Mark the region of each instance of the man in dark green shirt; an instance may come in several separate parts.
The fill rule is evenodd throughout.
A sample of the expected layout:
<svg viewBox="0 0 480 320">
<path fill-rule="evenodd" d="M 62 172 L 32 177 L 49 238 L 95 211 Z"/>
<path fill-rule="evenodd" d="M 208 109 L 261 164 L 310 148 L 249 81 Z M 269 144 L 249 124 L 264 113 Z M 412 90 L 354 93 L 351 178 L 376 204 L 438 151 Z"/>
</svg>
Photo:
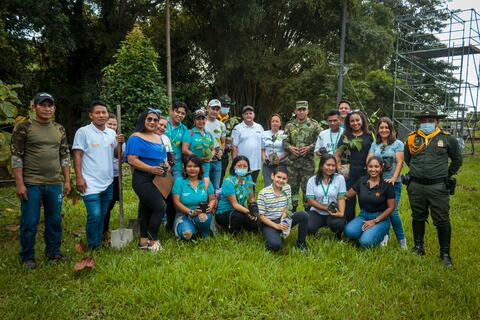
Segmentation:
<svg viewBox="0 0 480 320">
<path fill-rule="evenodd" d="M 452 176 L 457 173 L 462 164 L 462 154 L 457 140 L 447 132 L 443 131 L 438 127 L 440 119 L 446 117 L 427 110 L 419 115 L 419 129 L 409 134 L 404 149 L 405 163 L 410 167 L 410 181 L 407 188 L 412 214 L 412 226 L 415 245 L 413 251 L 420 255 L 425 255 L 424 242 L 425 223 L 430 209 L 433 222 L 437 229 L 440 251 L 440 260 L 448 267 L 453 266 L 450 254 L 451 227 L 449 215 L 449 198 Z"/>
<path fill-rule="evenodd" d="M 70 190 L 70 175 L 69 171 L 70 157 L 65 130 L 61 125 L 52 121 L 55 110 L 54 99 L 49 93 L 40 93 L 35 96 L 33 103 L 33 109 L 36 115 L 35 119 L 17 124 L 13 130 L 11 147 L 13 171 L 16 183 L 16 193 L 21 202 L 20 241 L 21 247 L 20 256 L 25 266 L 31 269 L 36 267 L 34 250 L 37 227 L 40 217 L 40 208 L 43 203 L 45 219 L 45 254 L 49 260 L 58 261 L 66 260 L 60 252 L 62 234 L 61 219 L 62 195 L 62 174 L 64 179 L 63 194 L 68 194 Z"/>
</svg>

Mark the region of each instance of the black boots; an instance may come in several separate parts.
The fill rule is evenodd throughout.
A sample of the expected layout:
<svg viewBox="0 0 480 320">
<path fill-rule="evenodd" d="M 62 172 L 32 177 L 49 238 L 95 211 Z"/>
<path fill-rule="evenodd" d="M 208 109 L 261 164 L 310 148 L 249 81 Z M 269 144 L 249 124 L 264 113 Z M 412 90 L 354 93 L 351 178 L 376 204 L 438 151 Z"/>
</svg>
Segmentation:
<svg viewBox="0 0 480 320">
<path fill-rule="evenodd" d="M 450 255 L 451 228 L 450 222 L 448 222 L 437 226 L 438 239 L 440 250 L 440 261 L 447 267 L 452 267 L 452 261 Z M 419 255 L 425 255 L 424 242 L 423 242 L 425 230 L 425 222 L 413 220 L 412 224 L 414 243 L 414 248 L 411 250 L 415 253 Z"/>
<path fill-rule="evenodd" d="M 447 267 L 452 267 L 452 261 L 450 255 L 451 228 L 451 226 L 449 222 L 446 223 L 438 226 L 437 227 L 438 238 L 440 250 L 440 261 Z"/>
<path fill-rule="evenodd" d="M 425 255 L 424 243 L 425 223 L 424 221 L 420 221 L 412 220 L 412 225 L 414 242 L 414 246 L 412 250 L 415 253 L 419 255 Z"/>
</svg>

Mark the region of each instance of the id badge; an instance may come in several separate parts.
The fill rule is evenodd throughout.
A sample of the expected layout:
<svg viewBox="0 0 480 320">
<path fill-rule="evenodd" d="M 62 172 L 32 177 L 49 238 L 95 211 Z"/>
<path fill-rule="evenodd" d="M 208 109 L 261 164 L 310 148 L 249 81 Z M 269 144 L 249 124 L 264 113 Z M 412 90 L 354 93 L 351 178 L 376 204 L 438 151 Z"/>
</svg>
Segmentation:
<svg viewBox="0 0 480 320">
<path fill-rule="evenodd" d="M 322 202 L 322 204 L 327 205 L 329 204 L 329 200 L 328 197 L 323 197 Z"/>
</svg>

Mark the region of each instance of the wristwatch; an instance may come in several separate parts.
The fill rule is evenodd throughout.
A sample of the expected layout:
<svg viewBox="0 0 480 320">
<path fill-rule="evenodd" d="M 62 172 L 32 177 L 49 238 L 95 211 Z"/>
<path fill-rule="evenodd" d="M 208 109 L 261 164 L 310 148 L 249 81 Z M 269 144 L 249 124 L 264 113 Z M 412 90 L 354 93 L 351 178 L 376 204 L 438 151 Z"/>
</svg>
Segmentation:
<svg viewBox="0 0 480 320">
<path fill-rule="evenodd" d="M 195 210 L 191 209 L 190 210 L 188 214 L 189 216 L 193 217 L 194 211 Z"/>
</svg>

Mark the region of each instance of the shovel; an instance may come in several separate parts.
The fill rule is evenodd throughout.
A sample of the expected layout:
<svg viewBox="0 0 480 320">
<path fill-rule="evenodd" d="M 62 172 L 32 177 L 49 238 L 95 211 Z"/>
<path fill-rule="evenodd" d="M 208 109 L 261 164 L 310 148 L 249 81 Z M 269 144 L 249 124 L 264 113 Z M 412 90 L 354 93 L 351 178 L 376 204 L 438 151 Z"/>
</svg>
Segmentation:
<svg viewBox="0 0 480 320">
<path fill-rule="evenodd" d="M 123 247 L 129 243 L 133 240 L 133 229 L 125 229 L 124 224 L 123 199 L 122 171 L 122 165 L 123 159 L 122 152 L 122 148 L 121 144 L 117 144 L 118 158 L 119 174 L 118 178 L 119 186 L 119 216 L 120 224 L 119 229 L 111 231 L 111 247 L 119 249 Z M 121 109 L 120 105 L 117 105 L 117 112 L 118 132 L 120 135 L 121 131 Z"/>
</svg>

